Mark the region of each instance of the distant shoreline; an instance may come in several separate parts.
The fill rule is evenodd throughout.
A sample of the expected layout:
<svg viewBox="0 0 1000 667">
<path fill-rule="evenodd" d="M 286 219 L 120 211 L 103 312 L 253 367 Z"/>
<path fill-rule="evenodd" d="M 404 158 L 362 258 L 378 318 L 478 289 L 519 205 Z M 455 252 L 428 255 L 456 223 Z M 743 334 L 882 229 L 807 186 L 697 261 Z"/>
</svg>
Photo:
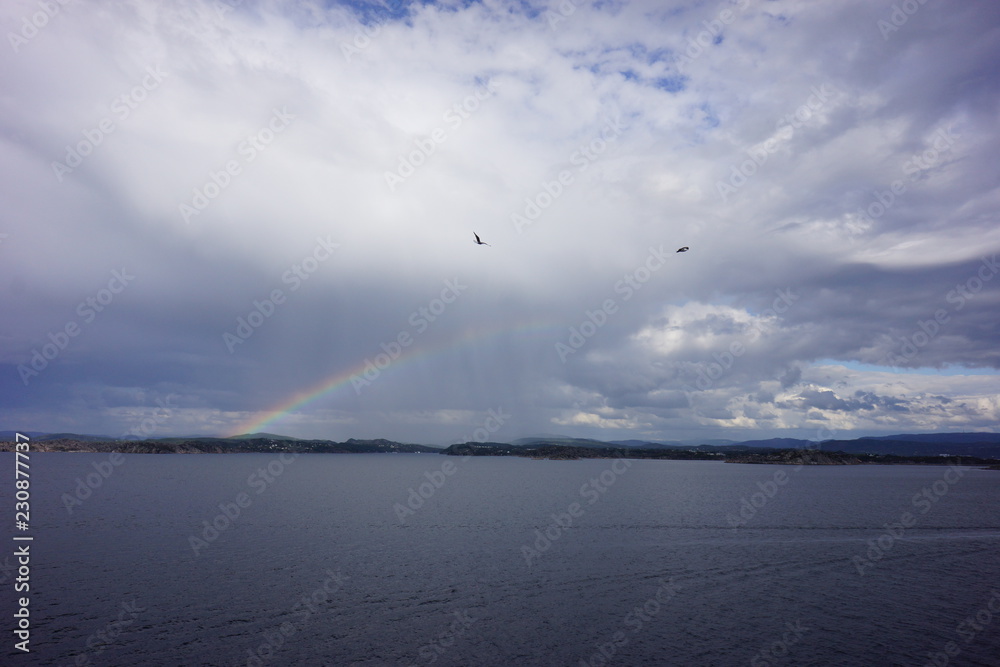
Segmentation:
<svg viewBox="0 0 1000 667">
<path fill-rule="evenodd" d="M 340 443 L 323 440 L 303 440 L 198 438 L 150 441 L 84 441 L 65 439 L 31 441 L 31 451 L 41 453 L 202 454 L 267 453 L 323 453 L 327 454 L 370 453 L 422 453 L 452 456 L 494 456 L 528 458 L 539 460 L 628 459 L 717 461 L 727 463 L 757 465 L 954 465 L 985 466 L 989 469 L 1000 470 L 1000 460 L 966 456 L 909 456 L 819 451 L 815 449 L 764 449 L 757 451 L 708 452 L 695 450 L 617 447 L 600 448 L 553 444 L 533 446 L 471 442 L 440 448 L 395 442 L 387 440 L 350 440 Z M 0 451 L 14 452 L 14 442 L 0 442 Z"/>
</svg>

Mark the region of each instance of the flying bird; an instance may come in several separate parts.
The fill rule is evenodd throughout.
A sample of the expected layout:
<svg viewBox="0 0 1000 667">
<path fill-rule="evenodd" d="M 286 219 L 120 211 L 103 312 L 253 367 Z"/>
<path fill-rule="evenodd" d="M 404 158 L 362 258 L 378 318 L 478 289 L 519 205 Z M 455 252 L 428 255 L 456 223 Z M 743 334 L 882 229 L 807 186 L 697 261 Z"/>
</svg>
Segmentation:
<svg viewBox="0 0 1000 667">
<path fill-rule="evenodd" d="M 475 244 L 480 245 L 485 245 L 489 246 L 490 244 L 483 242 L 478 235 L 474 231 L 475 243 Z"/>
<path fill-rule="evenodd" d="M 685 252 L 689 250 L 689 248 L 688 246 L 684 246 L 680 248 L 675 252 L 680 253 Z"/>
</svg>

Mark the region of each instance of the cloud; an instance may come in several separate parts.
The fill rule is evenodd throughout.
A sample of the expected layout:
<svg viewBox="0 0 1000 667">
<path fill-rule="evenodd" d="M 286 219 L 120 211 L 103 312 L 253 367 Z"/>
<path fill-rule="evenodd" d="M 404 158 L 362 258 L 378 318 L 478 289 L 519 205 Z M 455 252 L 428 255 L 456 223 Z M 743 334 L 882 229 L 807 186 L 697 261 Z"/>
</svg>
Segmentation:
<svg viewBox="0 0 1000 667">
<path fill-rule="evenodd" d="M 986 0 L 954 8 L 925 4 L 896 30 L 879 29 L 892 13 L 892 2 L 583 3 L 399 3 L 135 2 L 67 4 L 37 27 L 33 2 L 7 2 L 0 13 L 9 49 L 0 76 L 0 190 L 6 203 L 0 236 L 0 392 L 10 428 L 120 433 L 151 419 L 157 435 L 232 432 L 296 403 L 267 430 L 319 437 L 387 437 L 414 442 L 445 442 L 476 429 L 489 408 L 511 413 L 497 439 L 544 432 L 607 438 L 754 437 L 769 434 L 995 428 L 997 413 L 998 204 L 996 123 L 999 10 Z M 409 341 L 368 386 L 349 382 L 402 337 Z M 442 300 L 449 280 L 468 286 L 453 301 Z M 114 271 L 135 276 L 118 292 Z M 491 246 L 473 246 L 473 230 Z"/>
</svg>

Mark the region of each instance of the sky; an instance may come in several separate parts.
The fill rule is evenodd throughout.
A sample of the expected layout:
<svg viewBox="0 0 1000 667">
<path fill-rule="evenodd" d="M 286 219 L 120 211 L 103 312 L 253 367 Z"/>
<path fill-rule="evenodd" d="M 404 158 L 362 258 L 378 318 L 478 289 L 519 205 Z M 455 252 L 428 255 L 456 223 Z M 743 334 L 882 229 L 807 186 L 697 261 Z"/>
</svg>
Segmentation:
<svg viewBox="0 0 1000 667">
<path fill-rule="evenodd" d="M 269 432 L 309 438 L 380 438 L 430 444 L 551 434 L 602 439 L 695 440 L 786 436 L 813 439 L 910 432 L 996 431 L 1000 421 L 1000 74 L 1000 6 L 992 0 L 830 0 L 459 2 L 77 1 L 3 2 L 0 55 L 0 428 L 144 438 Z"/>
</svg>

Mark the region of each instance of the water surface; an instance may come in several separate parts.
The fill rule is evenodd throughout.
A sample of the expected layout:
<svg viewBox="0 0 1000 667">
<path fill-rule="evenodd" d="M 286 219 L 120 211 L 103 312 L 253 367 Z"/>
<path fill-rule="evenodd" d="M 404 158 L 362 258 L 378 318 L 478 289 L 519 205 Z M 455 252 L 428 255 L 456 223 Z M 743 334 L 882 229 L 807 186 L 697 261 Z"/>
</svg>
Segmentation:
<svg viewBox="0 0 1000 667">
<path fill-rule="evenodd" d="M 89 497 L 67 510 L 65 502 L 107 454 L 32 454 L 33 530 L 32 592 L 33 652 L 14 664 L 63 665 L 600 665 L 924 665 L 934 654 L 957 649 L 950 665 L 995 665 L 1000 654 L 1000 613 L 971 637 L 963 620 L 989 608 L 992 590 L 1000 590 L 1000 472 L 925 466 L 762 466 L 680 461 L 539 461 L 517 458 L 462 458 L 433 455 L 275 455 L 129 455 Z M 0 498 L 10 508 L 13 483 L 5 472 Z M 4 470 L 13 470 L 13 455 L 4 454 Z"/>
</svg>

